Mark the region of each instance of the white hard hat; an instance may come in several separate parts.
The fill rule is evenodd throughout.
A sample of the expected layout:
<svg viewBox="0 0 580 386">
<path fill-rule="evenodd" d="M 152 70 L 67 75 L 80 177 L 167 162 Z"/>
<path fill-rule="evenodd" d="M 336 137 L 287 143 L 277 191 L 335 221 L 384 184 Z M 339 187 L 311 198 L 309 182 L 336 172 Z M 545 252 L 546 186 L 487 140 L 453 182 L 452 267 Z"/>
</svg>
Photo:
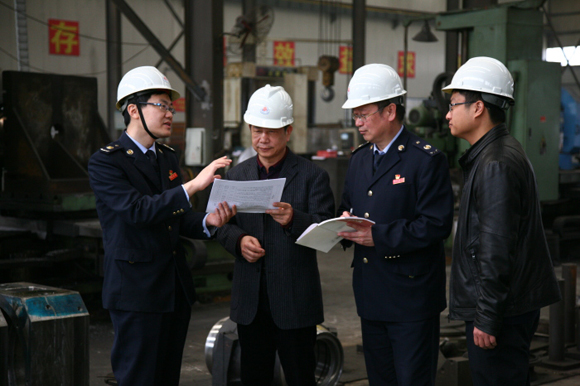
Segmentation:
<svg viewBox="0 0 580 386">
<path fill-rule="evenodd" d="M 400 77 L 394 69 L 387 65 L 383 64 L 368 64 L 356 70 L 348 86 L 347 100 L 342 107 L 344 109 L 351 109 L 364 105 L 394 98 L 406 94 L 406 92 L 403 88 Z"/>
<path fill-rule="evenodd" d="M 244 115 L 244 121 L 249 124 L 260 127 L 273 129 L 282 128 L 293 123 L 293 104 L 290 95 L 280 86 L 273 87 L 268 84 L 260 89 L 256 90 L 250 98 L 247 109 Z"/>
<path fill-rule="evenodd" d="M 143 91 L 152 90 L 167 90 L 172 102 L 173 101 L 179 98 L 180 94 L 172 88 L 167 78 L 156 68 L 152 66 L 142 66 L 133 69 L 126 73 L 121 80 L 118 86 L 116 107 L 122 112 L 126 107 L 124 105 L 129 96 Z"/>
<path fill-rule="evenodd" d="M 514 81 L 511 74 L 504 64 L 498 60 L 490 57 L 475 57 L 470 59 L 462 66 L 455 73 L 450 84 L 441 90 L 451 94 L 455 90 L 462 90 L 482 92 L 482 100 L 506 109 L 508 104 L 513 104 Z M 499 96 L 503 98 L 492 97 L 493 95 Z"/>
</svg>

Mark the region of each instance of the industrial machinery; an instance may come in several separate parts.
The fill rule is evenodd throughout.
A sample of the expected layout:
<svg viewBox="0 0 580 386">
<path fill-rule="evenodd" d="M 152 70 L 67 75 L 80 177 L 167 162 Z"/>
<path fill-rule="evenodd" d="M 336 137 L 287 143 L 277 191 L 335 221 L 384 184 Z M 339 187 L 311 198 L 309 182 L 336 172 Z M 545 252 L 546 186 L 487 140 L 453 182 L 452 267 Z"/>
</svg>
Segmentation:
<svg viewBox="0 0 580 386">
<path fill-rule="evenodd" d="M 93 78 L 10 71 L 4 71 L 2 77 L 4 119 L 0 131 L 3 146 L 0 153 L 0 167 L 2 171 L 2 189 L 0 193 L 0 219 L 2 246 L 0 253 L 0 282 L 27 281 L 56 285 L 65 282 L 79 284 L 78 289 L 88 291 L 93 279 L 99 284 L 100 248 L 100 228 L 95 210 L 95 199 L 90 187 L 87 166 L 90 155 L 110 141 L 97 109 L 97 81 Z"/>
<path fill-rule="evenodd" d="M 0 121 L 0 167 L 2 179 L 0 198 L 0 283 L 24 281 L 75 289 L 84 295 L 95 294 L 98 301 L 101 288 L 103 256 L 101 227 L 95 209 L 95 197 L 90 187 L 87 167 L 90 155 L 110 142 L 105 126 L 99 115 L 97 105 L 97 82 L 95 78 L 11 71 L 4 71 L 2 75 L 2 114 Z M 182 242 L 187 252 L 187 258 L 201 299 L 208 299 L 217 288 L 220 295 L 229 291 L 233 269 L 233 257 L 228 263 L 212 264 L 208 256 L 224 256 L 221 246 L 184 238 Z M 193 174 L 183 173 L 191 178 Z"/>
<path fill-rule="evenodd" d="M 573 107 L 568 99 L 562 116 L 568 123 L 560 128 L 561 114 L 561 69 L 559 64 L 542 61 L 543 23 L 543 13 L 538 9 L 543 1 L 529 1 L 518 3 L 510 3 L 484 9 L 439 14 L 436 18 L 436 29 L 456 33 L 461 37 L 457 56 L 463 62 L 478 56 L 489 56 L 504 62 L 512 74 L 515 82 L 515 105 L 508 111 L 506 124 L 511 133 L 522 145 L 535 170 L 546 228 L 551 228 L 556 218 L 578 214 L 580 170 L 571 168 L 577 133 L 576 118 L 571 117 Z M 434 80 L 432 96 L 408 112 L 407 126 L 447 153 L 452 167 L 457 167 L 457 160 L 470 145 L 465 141 L 456 139 L 450 134 L 445 116 L 448 110 L 448 100 L 439 90 L 450 81 L 453 74 L 443 73 Z M 547 232 L 551 244 L 557 246 L 558 240 L 552 240 L 553 233 Z M 558 261 L 558 248 L 554 247 L 554 260 Z M 569 166 L 560 168 L 559 164 Z M 562 158 L 568 161 L 565 165 Z"/>
<path fill-rule="evenodd" d="M 238 342 L 237 327 L 236 323 L 225 317 L 214 324 L 207 336 L 205 344 L 205 354 L 206 364 L 212 376 L 213 384 L 222 386 L 241 385 L 240 376 L 240 347 Z M 317 384 L 321 386 L 333 386 L 337 384 L 342 373 L 344 358 L 343 349 L 336 332 L 323 325 L 318 325 L 315 349 L 317 363 L 315 373 Z M 286 386 L 284 375 L 277 355 L 275 365 L 273 386 Z"/>
<path fill-rule="evenodd" d="M 12 385 L 47 386 L 53 385 L 68 386 L 89 386 L 89 314 L 83 301 L 77 292 L 22 282 L 0 285 L 0 347 L 2 354 L 0 362 L 0 386 Z"/>
<path fill-rule="evenodd" d="M 578 169 L 580 165 L 578 154 L 580 154 L 580 103 L 564 88 L 562 88 L 561 95 L 562 114 L 561 125 L 561 146 L 559 164 L 561 170 L 571 170 Z"/>
<path fill-rule="evenodd" d="M 558 167 L 559 149 L 560 94 L 561 72 L 559 64 L 542 61 L 543 13 L 533 6 L 518 6 L 512 3 L 487 9 L 445 13 L 436 16 L 436 29 L 457 32 L 461 37 L 461 59 L 464 63 L 470 58 L 480 56 L 489 56 L 504 62 L 514 77 L 515 85 L 515 106 L 509 110 L 506 122 L 511 133 L 523 146 L 533 166 L 539 181 L 539 192 L 541 201 L 551 201 L 558 200 L 559 171 Z M 409 112 L 409 126 L 446 152 L 455 165 L 458 158 L 468 147 L 467 141 L 450 139 L 450 134 L 445 119 L 448 107 L 440 92 L 442 86 L 451 79 L 452 74 L 441 74 L 434 83 L 432 98 Z"/>
</svg>

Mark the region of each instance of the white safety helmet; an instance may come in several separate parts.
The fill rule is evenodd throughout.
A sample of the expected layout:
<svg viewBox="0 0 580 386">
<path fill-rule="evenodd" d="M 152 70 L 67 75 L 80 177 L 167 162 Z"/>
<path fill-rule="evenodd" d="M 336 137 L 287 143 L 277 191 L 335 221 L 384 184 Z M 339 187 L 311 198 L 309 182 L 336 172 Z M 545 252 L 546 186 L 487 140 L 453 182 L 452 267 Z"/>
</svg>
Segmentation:
<svg viewBox="0 0 580 386">
<path fill-rule="evenodd" d="M 244 117 L 244 121 L 250 125 L 258 126 L 258 127 L 275 129 L 282 128 L 293 123 L 293 104 L 290 95 L 280 86 L 273 87 L 268 84 L 260 89 L 256 90 L 250 98 Z"/>
<path fill-rule="evenodd" d="M 368 64 L 356 70 L 348 86 L 347 100 L 342 107 L 344 109 L 353 109 L 368 104 L 390 99 L 404 95 L 406 92 L 403 88 L 400 77 L 394 69 L 387 65 L 383 64 Z"/>
<path fill-rule="evenodd" d="M 172 88 L 167 78 L 156 68 L 152 66 L 142 66 L 133 69 L 126 73 L 121 80 L 118 86 L 117 95 L 117 101 L 116 105 L 117 109 L 123 112 L 126 109 L 128 97 L 134 94 L 149 90 L 167 90 L 172 102 L 173 101 L 179 98 L 180 94 Z"/>
<path fill-rule="evenodd" d="M 475 57 L 470 59 L 462 66 L 455 73 L 450 84 L 441 90 L 451 94 L 455 90 L 463 90 L 481 92 L 484 101 L 505 109 L 509 105 L 513 105 L 514 82 L 511 74 L 504 64 L 498 60 L 490 57 Z"/>
</svg>

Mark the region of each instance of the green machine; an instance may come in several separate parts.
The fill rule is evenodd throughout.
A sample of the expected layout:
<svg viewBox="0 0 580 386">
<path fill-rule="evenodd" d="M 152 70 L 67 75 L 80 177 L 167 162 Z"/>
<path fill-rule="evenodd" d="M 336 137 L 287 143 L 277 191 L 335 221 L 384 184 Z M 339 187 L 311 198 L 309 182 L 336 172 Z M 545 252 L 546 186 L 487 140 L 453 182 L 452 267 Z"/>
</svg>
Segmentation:
<svg viewBox="0 0 580 386">
<path fill-rule="evenodd" d="M 436 17 L 436 29 L 457 32 L 461 37 L 461 52 L 458 56 L 464 62 L 473 57 L 486 56 L 495 58 L 503 62 L 513 75 L 515 83 L 515 105 L 508 111 L 507 124 L 511 133 L 523 146 L 534 168 L 537 177 L 540 197 L 542 201 L 558 200 L 559 166 L 559 152 L 561 68 L 559 63 L 550 63 L 542 60 L 543 33 L 543 13 L 537 8 L 544 2 L 540 1 L 525 1 L 516 3 L 510 3 L 487 9 L 452 12 L 441 14 Z M 445 119 L 447 108 L 446 102 L 441 102 L 440 90 L 445 82 L 450 82 L 452 74 L 442 74 L 435 80 L 433 94 L 435 98 L 408 112 L 410 124 L 419 135 L 423 135 L 436 146 L 447 152 L 449 158 L 455 162 L 458 158 L 470 145 L 464 140 L 449 140 L 450 135 Z M 429 129 L 438 126 L 437 130 Z"/>
</svg>

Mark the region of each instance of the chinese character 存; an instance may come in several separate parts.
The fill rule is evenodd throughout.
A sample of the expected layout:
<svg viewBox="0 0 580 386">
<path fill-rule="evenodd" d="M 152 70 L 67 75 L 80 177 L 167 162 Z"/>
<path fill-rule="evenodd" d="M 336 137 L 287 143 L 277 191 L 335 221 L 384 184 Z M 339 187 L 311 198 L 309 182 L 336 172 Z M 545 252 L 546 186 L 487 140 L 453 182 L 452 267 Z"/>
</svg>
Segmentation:
<svg viewBox="0 0 580 386">
<path fill-rule="evenodd" d="M 78 34 L 78 24 L 68 23 L 65 21 L 54 21 L 50 23 L 51 35 L 50 42 L 55 54 L 74 55 L 78 55 L 78 47 L 79 43 Z"/>
</svg>

